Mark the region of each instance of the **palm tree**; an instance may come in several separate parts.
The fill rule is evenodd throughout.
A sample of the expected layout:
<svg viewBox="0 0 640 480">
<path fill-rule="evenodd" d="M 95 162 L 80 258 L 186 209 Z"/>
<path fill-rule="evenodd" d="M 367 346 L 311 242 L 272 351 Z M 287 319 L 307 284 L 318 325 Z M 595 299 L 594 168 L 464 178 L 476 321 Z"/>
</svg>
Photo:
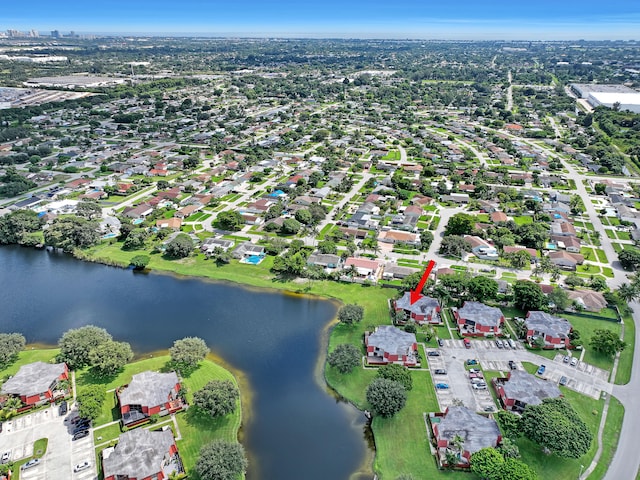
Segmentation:
<svg viewBox="0 0 640 480">
<path fill-rule="evenodd" d="M 616 293 L 621 299 L 627 303 L 637 300 L 640 296 L 640 289 L 636 286 L 632 284 L 632 286 L 626 283 L 621 284 Z"/>
</svg>

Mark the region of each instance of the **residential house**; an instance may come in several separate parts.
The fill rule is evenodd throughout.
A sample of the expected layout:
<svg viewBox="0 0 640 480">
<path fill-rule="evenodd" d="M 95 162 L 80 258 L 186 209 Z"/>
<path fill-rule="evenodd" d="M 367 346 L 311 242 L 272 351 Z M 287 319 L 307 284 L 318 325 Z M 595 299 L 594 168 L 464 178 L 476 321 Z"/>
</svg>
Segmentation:
<svg viewBox="0 0 640 480">
<path fill-rule="evenodd" d="M 171 429 L 155 431 L 140 428 L 127 431 L 120 435 L 116 446 L 105 449 L 102 453 L 103 461 L 104 480 L 166 480 L 175 472 L 179 474 L 185 471 L 177 449 L 175 440 Z"/>
<path fill-rule="evenodd" d="M 344 266 L 344 270 L 347 271 L 353 270 L 359 277 L 363 277 L 372 281 L 377 281 L 381 274 L 382 270 L 380 263 L 377 261 L 364 258 L 350 257 L 346 259 Z"/>
<path fill-rule="evenodd" d="M 479 302 L 466 301 L 462 307 L 453 311 L 457 324 L 458 329 L 463 336 L 477 336 L 502 335 L 502 329 L 505 319 L 501 310 L 496 307 L 491 307 Z"/>
<path fill-rule="evenodd" d="M 581 306 L 585 310 L 593 312 L 598 312 L 607 306 L 608 304 L 602 293 L 590 290 L 567 290 L 567 292 L 569 299 Z"/>
<path fill-rule="evenodd" d="M 387 263 L 384 267 L 383 278 L 388 280 L 397 279 L 401 279 L 405 278 L 414 273 L 419 271 L 419 269 L 408 267 L 402 266 L 392 263 Z"/>
<path fill-rule="evenodd" d="M 250 242 L 244 242 L 235 249 L 232 254 L 233 258 L 241 259 L 250 257 L 255 256 L 265 256 L 265 250 L 263 246 L 254 244 Z"/>
<path fill-rule="evenodd" d="M 201 205 L 195 204 L 191 204 L 179 209 L 180 210 L 176 211 L 175 216 L 179 218 L 185 218 L 197 212 L 203 208 L 203 206 Z"/>
<path fill-rule="evenodd" d="M 419 363 L 419 358 L 416 338 L 415 334 L 406 332 L 390 325 L 380 325 L 373 333 L 365 332 L 365 343 L 367 351 L 367 360 L 368 364 L 375 364 L 379 365 L 393 363 L 409 366 L 417 366 Z"/>
<path fill-rule="evenodd" d="M 169 228 L 175 230 L 179 230 L 182 225 L 182 218 L 173 217 L 166 219 L 160 219 L 156 221 L 156 227 L 161 228 Z"/>
<path fill-rule="evenodd" d="M 500 211 L 495 211 L 491 213 L 490 214 L 490 218 L 493 223 L 504 222 L 508 221 L 508 217 L 504 212 Z"/>
<path fill-rule="evenodd" d="M 131 426 L 146 420 L 153 415 L 167 415 L 182 410 L 184 406 L 182 399 L 178 396 L 181 386 L 180 382 L 175 372 L 163 373 L 147 371 L 138 374 L 134 374 L 129 384 L 116 391 L 123 425 Z"/>
<path fill-rule="evenodd" d="M 550 382 L 537 377 L 522 370 L 511 370 L 506 378 L 497 378 L 492 381 L 501 403 L 505 409 L 522 412 L 527 405 L 540 405 L 545 398 L 556 398 L 562 395 L 558 387 L 555 382 Z"/>
<path fill-rule="evenodd" d="M 465 204 L 469 203 L 470 199 L 469 195 L 468 194 L 458 193 L 452 193 L 450 194 L 441 196 L 441 200 L 444 202 L 451 202 L 461 204 Z"/>
<path fill-rule="evenodd" d="M 422 296 L 415 302 L 411 304 L 411 293 L 406 291 L 401 298 L 392 302 L 395 312 L 405 312 L 405 318 L 410 318 L 420 325 L 428 323 L 431 324 L 441 324 L 442 320 L 439 314 L 441 309 L 439 301 L 434 298 L 426 296 Z"/>
<path fill-rule="evenodd" d="M 217 248 L 218 248 L 226 252 L 236 244 L 233 240 L 227 240 L 220 238 L 207 238 L 201 246 L 201 252 L 207 254 L 211 254 Z"/>
<path fill-rule="evenodd" d="M 23 404 L 27 406 L 33 406 L 52 402 L 58 398 L 66 396 L 66 389 L 61 389 L 60 382 L 69 380 L 69 372 L 66 363 L 52 364 L 39 361 L 22 366 L 15 375 L 10 378 L 4 383 L 0 389 L 1 394 L 20 398 Z"/>
<path fill-rule="evenodd" d="M 581 247 L 581 243 L 580 239 L 574 236 L 569 236 L 551 235 L 550 240 L 556 244 L 558 248 L 563 249 L 569 252 L 574 253 L 580 253 Z"/>
<path fill-rule="evenodd" d="M 538 260 L 538 253 L 536 249 L 526 247 L 517 245 L 515 246 L 503 246 L 503 254 L 515 253 L 520 251 L 524 251 L 528 253 L 530 257 L 530 262 L 534 262 Z"/>
<path fill-rule="evenodd" d="M 420 246 L 420 235 L 416 233 L 409 232 L 397 230 L 384 230 L 378 233 L 378 241 L 385 243 L 398 244 L 403 244 L 413 246 Z"/>
<path fill-rule="evenodd" d="M 497 249 L 495 247 L 479 237 L 470 235 L 465 235 L 464 238 L 465 242 L 470 245 L 472 253 L 479 259 L 490 260 L 498 260 L 499 257 Z"/>
<path fill-rule="evenodd" d="M 555 252 L 551 252 L 547 255 L 553 264 L 567 270 L 576 270 L 577 265 L 581 265 L 584 261 L 583 255 L 575 253 L 571 253 L 566 251 L 557 251 Z"/>
<path fill-rule="evenodd" d="M 559 221 L 555 220 L 551 225 L 550 230 L 550 234 L 554 236 L 576 236 L 577 233 L 574 227 L 570 222 L 563 221 Z"/>
<path fill-rule="evenodd" d="M 446 453 L 448 448 L 454 448 L 457 441 L 461 440 L 462 448 L 459 458 L 459 466 L 469 466 L 472 454 L 484 448 L 497 447 L 502 441 L 501 432 L 495 420 L 474 412 L 463 406 L 448 406 L 444 413 L 430 414 L 430 420 L 439 458 L 441 464 L 446 464 Z"/>
<path fill-rule="evenodd" d="M 324 254 L 318 252 L 311 254 L 307 260 L 307 265 L 317 265 L 322 267 L 326 269 L 336 269 L 341 267 L 342 263 L 342 259 L 339 255 L 329 254 Z"/>
<path fill-rule="evenodd" d="M 125 216 L 134 219 L 138 219 L 143 218 L 147 216 L 153 212 L 153 207 L 147 203 L 143 203 L 135 207 L 128 207 L 124 209 L 123 214 Z"/>
<path fill-rule="evenodd" d="M 570 343 L 569 334 L 572 330 L 572 326 L 567 320 L 554 316 L 542 311 L 529 311 L 526 316 L 525 320 L 525 324 L 527 331 L 526 337 L 529 342 L 533 342 L 536 338 L 540 338 L 544 340 L 544 348 L 568 348 Z"/>
</svg>

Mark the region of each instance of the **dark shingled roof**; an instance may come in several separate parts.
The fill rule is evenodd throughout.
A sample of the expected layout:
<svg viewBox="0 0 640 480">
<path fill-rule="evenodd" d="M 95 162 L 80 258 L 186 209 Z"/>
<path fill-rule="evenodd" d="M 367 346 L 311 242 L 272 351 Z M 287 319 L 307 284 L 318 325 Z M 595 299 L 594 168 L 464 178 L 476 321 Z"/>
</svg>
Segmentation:
<svg viewBox="0 0 640 480">
<path fill-rule="evenodd" d="M 104 477 L 113 476 L 127 478 L 143 479 L 162 471 L 162 463 L 170 448 L 174 443 L 173 433 L 170 429 L 165 431 L 150 431 L 139 427 L 121 434 L 117 445 L 108 457 L 103 459 Z"/>
<path fill-rule="evenodd" d="M 565 319 L 553 316 L 543 311 L 530 311 L 525 319 L 526 327 L 542 334 L 550 335 L 556 338 L 567 338 L 572 328 L 571 324 Z"/>
<path fill-rule="evenodd" d="M 496 447 L 500 434 L 500 430 L 495 420 L 483 416 L 474 412 L 463 406 L 450 406 L 442 419 L 438 425 L 438 438 L 441 440 L 449 440 L 451 443 L 458 434 L 464 441 L 464 449 L 472 454 L 486 447 Z"/>
<path fill-rule="evenodd" d="M 415 334 L 405 332 L 395 327 L 387 325 L 382 325 L 377 328 L 375 332 L 369 335 L 368 340 L 368 344 L 391 354 L 408 355 L 412 350 L 412 345 L 417 342 Z"/>
<path fill-rule="evenodd" d="M 439 302 L 437 299 L 425 296 L 420 297 L 415 303 L 411 304 L 410 301 L 410 292 L 405 292 L 402 298 L 396 301 L 396 307 L 417 314 L 430 314 L 439 306 Z"/>
<path fill-rule="evenodd" d="M 499 308 L 488 306 L 480 302 L 476 302 L 466 301 L 462 308 L 458 309 L 458 315 L 465 320 L 471 320 L 477 324 L 496 327 L 500 325 L 500 320 L 503 314 Z"/>
<path fill-rule="evenodd" d="M 505 394 L 508 398 L 515 399 L 530 405 L 536 405 L 541 404 L 543 399 L 548 398 L 555 398 L 561 396 L 561 392 L 555 383 L 546 381 L 538 378 L 533 375 L 521 370 L 513 370 L 510 374 L 509 380 L 503 384 Z"/>
<path fill-rule="evenodd" d="M 1 393 L 22 396 L 31 396 L 40 394 L 47 391 L 50 387 L 62 374 L 65 370 L 65 363 L 56 364 L 52 364 L 41 362 L 35 362 L 21 367 L 15 375 L 4 383 L 0 389 Z"/>
<path fill-rule="evenodd" d="M 138 405 L 152 407 L 165 404 L 169 399 L 169 397 L 175 386 L 179 381 L 176 372 L 162 373 L 146 371 L 141 373 L 133 375 L 132 379 L 128 386 L 122 390 L 119 396 L 121 405 Z"/>
</svg>

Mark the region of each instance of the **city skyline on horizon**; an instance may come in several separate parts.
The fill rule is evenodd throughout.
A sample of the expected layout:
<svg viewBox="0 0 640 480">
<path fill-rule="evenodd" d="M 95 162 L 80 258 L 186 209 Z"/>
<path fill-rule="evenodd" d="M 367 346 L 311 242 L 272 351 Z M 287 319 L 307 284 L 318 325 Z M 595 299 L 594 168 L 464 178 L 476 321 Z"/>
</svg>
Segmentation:
<svg viewBox="0 0 640 480">
<path fill-rule="evenodd" d="M 63 32 L 74 31 L 81 34 L 114 35 L 233 37 L 422 39 L 445 40 L 640 40 L 640 10 L 627 1 L 611 0 L 605 4 L 593 0 L 558 2 L 539 0 L 534 8 L 500 0 L 489 4 L 468 0 L 433 5 L 417 4 L 412 0 L 398 0 L 392 4 L 366 2 L 362 0 L 343 1 L 327 0 L 323 2 L 300 4 L 291 0 L 281 0 L 276 3 L 251 0 L 230 4 L 215 1 L 205 4 L 197 0 L 185 0 L 179 3 L 168 0 L 139 0 L 132 4 L 124 0 L 113 0 L 108 7 L 71 0 L 52 9 L 51 4 L 42 0 L 34 0 L 27 4 L 14 3 L 3 7 L 3 29 L 34 30 L 48 34 L 54 29 Z"/>
</svg>

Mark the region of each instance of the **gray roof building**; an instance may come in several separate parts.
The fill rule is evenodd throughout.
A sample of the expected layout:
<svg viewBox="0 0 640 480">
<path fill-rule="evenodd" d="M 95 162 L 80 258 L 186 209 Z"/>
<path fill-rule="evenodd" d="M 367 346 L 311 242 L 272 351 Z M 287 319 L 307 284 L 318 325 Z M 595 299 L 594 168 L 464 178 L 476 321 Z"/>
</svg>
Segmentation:
<svg viewBox="0 0 640 480">
<path fill-rule="evenodd" d="M 479 302 L 466 301 L 463 306 L 456 311 L 460 319 L 464 319 L 467 323 L 471 322 L 475 324 L 493 327 L 499 327 L 502 321 L 503 315 L 502 311 L 496 307 L 491 307 Z"/>
<path fill-rule="evenodd" d="M 122 433 L 116 446 L 108 455 L 104 455 L 103 462 L 104 478 L 131 478 L 140 479 L 149 478 L 163 471 L 167 477 L 171 472 L 179 468 L 171 468 L 173 454 L 171 453 L 172 447 L 175 443 L 173 433 L 170 429 L 165 431 L 154 431 L 138 428 Z"/>
<path fill-rule="evenodd" d="M 421 296 L 415 303 L 411 304 L 410 299 L 411 295 L 410 292 L 405 292 L 403 296 L 396 301 L 396 308 L 399 308 L 416 315 L 426 315 L 433 314 L 440 305 L 438 300 L 434 298 L 426 296 Z"/>
<path fill-rule="evenodd" d="M 541 404 L 543 399 L 561 397 L 561 392 L 555 382 L 549 382 L 536 377 L 533 375 L 521 370 L 512 370 L 508 380 L 502 384 L 506 399 L 512 399 L 518 402 L 522 405 L 536 405 Z"/>
<path fill-rule="evenodd" d="M 383 352 L 394 355 L 405 356 L 412 355 L 414 345 L 417 344 L 416 336 L 412 333 L 405 332 L 393 326 L 387 325 L 378 326 L 376 331 L 369 335 L 367 345 Z"/>
<path fill-rule="evenodd" d="M 16 374 L 2 385 L 0 392 L 4 394 L 30 397 L 31 396 L 38 395 L 51 389 L 57 381 L 67 370 L 66 363 L 55 364 L 51 364 L 43 362 L 35 362 L 21 367 Z"/>
<path fill-rule="evenodd" d="M 525 320 L 525 324 L 528 330 L 533 330 L 534 335 L 548 335 L 555 338 L 566 339 L 571 331 L 572 327 L 570 323 L 565 319 L 551 315 L 548 313 L 541 311 L 529 311 Z"/>
<path fill-rule="evenodd" d="M 438 441 L 445 440 L 449 442 L 453 442 L 456 436 L 460 436 L 464 441 L 464 450 L 472 454 L 486 447 L 496 447 L 501 438 L 501 432 L 495 420 L 476 413 L 463 406 L 449 406 L 445 415 L 436 426 Z"/>
<path fill-rule="evenodd" d="M 255 256 L 264 255 L 265 251 L 264 247 L 259 245 L 254 244 L 250 242 L 245 242 L 239 246 L 233 251 L 232 256 L 240 259 L 246 256 L 250 256 L 257 255 Z"/>
<path fill-rule="evenodd" d="M 313 253 L 315 254 L 310 255 L 307 261 L 307 265 L 316 265 L 321 266 L 327 268 L 336 268 L 342 263 L 342 259 L 339 255 L 331 254 Z"/>
<path fill-rule="evenodd" d="M 123 389 L 119 395 L 121 405 L 138 405 L 152 407 L 165 404 L 173 397 L 172 393 L 175 393 L 175 388 L 179 381 L 176 372 L 163 373 L 148 371 L 140 373 L 133 375 L 132 379 L 128 386 Z"/>
</svg>

